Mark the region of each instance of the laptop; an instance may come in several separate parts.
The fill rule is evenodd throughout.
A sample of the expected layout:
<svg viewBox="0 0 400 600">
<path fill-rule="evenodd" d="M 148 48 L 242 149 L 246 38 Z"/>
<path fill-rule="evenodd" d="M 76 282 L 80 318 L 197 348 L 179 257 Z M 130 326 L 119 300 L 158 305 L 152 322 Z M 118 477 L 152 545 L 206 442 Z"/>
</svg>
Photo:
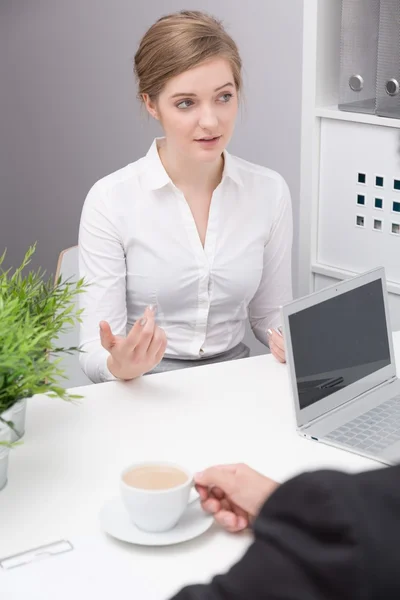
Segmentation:
<svg viewBox="0 0 400 600">
<path fill-rule="evenodd" d="M 305 297 L 294 301 L 282 307 L 282 319 L 287 361 L 289 369 L 298 431 L 300 435 L 317 442 L 322 442 L 391 465 L 400 463 L 400 382 L 396 375 L 396 369 L 390 325 L 384 268 L 378 268 L 364 274 L 341 282 Z"/>
</svg>

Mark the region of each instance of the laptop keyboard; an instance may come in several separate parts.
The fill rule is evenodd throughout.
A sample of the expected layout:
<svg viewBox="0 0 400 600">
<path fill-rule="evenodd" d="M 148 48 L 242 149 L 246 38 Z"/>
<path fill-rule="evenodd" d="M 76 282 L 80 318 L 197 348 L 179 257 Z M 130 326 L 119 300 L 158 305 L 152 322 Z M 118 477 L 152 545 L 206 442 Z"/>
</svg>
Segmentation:
<svg viewBox="0 0 400 600">
<path fill-rule="evenodd" d="M 334 430 L 323 438 L 348 446 L 371 452 L 380 452 L 400 440 L 400 395 L 385 402 Z"/>
</svg>

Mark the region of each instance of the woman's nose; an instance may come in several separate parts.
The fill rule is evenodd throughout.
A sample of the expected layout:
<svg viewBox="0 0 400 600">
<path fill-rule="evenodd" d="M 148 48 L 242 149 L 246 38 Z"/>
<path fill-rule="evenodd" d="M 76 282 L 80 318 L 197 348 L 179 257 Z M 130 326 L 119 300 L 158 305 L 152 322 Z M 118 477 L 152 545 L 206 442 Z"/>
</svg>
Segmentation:
<svg viewBox="0 0 400 600">
<path fill-rule="evenodd" d="M 199 126 L 203 129 L 205 129 L 214 130 L 215 128 L 218 124 L 218 120 L 217 116 L 213 110 L 209 109 L 204 109 L 201 114 L 199 120 Z"/>
</svg>

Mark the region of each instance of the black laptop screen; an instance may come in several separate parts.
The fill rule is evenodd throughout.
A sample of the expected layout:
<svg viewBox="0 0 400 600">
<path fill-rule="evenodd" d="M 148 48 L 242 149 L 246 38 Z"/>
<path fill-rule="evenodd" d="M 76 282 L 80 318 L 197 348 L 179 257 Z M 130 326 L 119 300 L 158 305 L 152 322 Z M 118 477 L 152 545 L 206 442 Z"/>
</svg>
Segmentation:
<svg viewBox="0 0 400 600">
<path fill-rule="evenodd" d="M 382 285 L 379 279 L 288 316 L 289 322 L 300 407 L 302 409 L 359 380 L 389 365 L 390 361 L 390 353 Z"/>
</svg>

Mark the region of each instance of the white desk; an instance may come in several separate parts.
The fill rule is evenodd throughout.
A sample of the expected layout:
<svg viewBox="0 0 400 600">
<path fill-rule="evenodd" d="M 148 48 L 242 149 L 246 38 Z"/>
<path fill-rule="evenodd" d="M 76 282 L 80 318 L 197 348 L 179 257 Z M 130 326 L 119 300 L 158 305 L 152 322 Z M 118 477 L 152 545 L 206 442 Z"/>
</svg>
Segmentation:
<svg viewBox="0 0 400 600">
<path fill-rule="evenodd" d="M 118 477 L 122 468 L 137 460 L 164 459 L 183 463 L 194 471 L 216 463 L 243 462 L 281 481 L 306 469 L 335 468 L 352 471 L 374 468 L 378 464 L 360 457 L 300 438 L 295 431 L 287 368 L 270 355 L 150 376 L 129 383 L 113 382 L 76 389 L 85 398 L 76 406 L 43 397 L 34 398 L 28 405 L 27 430 L 23 445 L 11 451 L 8 486 L 0 493 L 0 557 L 48 542 L 83 534 L 95 534 L 120 553 L 129 553 L 135 566 L 143 573 L 156 574 L 167 596 L 189 582 L 207 581 L 212 575 L 225 570 L 238 559 L 251 541 L 250 533 L 232 536 L 213 526 L 205 535 L 182 545 L 160 548 L 145 548 L 117 542 L 99 532 L 98 515 L 104 502 L 118 493 Z M 400 332 L 394 335 L 397 361 L 400 361 Z"/>
</svg>

